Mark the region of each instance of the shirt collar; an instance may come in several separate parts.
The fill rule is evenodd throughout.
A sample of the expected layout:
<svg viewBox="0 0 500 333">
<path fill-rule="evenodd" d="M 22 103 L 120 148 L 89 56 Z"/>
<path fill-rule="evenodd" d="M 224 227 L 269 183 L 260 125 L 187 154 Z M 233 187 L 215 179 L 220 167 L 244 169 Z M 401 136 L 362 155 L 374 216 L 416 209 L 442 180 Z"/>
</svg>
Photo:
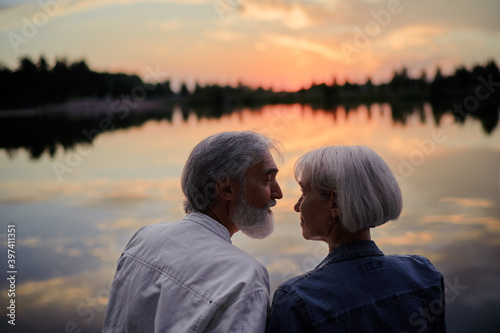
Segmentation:
<svg viewBox="0 0 500 333">
<path fill-rule="evenodd" d="M 231 243 L 231 237 L 229 232 L 227 228 L 225 227 L 219 222 L 205 214 L 197 212 L 192 212 L 185 216 L 184 220 L 187 221 L 196 223 L 204 227 L 218 236 Z"/>
<path fill-rule="evenodd" d="M 351 260 L 363 257 L 374 256 L 383 256 L 384 254 L 377 246 L 374 241 L 368 240 L 361 241 L 357 241 L 344 244 L 339 246 L 329 253 L 325 259 L 315 268 L 323 267 L 323 266 L 342 261 Z"/>
</svg>

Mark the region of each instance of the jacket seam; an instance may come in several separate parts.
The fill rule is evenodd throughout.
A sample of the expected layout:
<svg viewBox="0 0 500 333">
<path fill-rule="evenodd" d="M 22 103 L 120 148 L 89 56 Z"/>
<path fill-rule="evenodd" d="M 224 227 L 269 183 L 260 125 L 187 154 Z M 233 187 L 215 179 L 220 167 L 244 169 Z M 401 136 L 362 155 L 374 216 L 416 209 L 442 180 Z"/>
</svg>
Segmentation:
<svg viewBox="0 0 500 333">
<path fill-rule="evenodd" d="M 337 318 L 340 318 L 343 323 L 347 317 L 353 316 L 370 310 L 376 308 L 380 306 L 392 304 L 395 302 L 405 301 L 410 299 L 419 298 L 423 296 L 430 295 L 434 292 L 440 291 L 442 286 L 434 285 L 424 289 L 409 291 L 394 295 L 393 296 L 377 300 L 375 302 L 368 304 L 359 306 L 351 309 L 347 311 L 328 318 L 324 320 L 319 322 L 315 325 L 318 329 L 330 325 L 335 322 Z"/>
<path fill-rule="evenodd" d="M 310 315 L 305 303 L 301 298 L 301 297 L 291 290 L 285 290 L 280 288 L 281 291 L 289 295 L 299 306 L 302 311 L 306 317 L 306 322 L 307 326 L 312 327 L 313 327 L 312 318 Z"/>
<path fill-rule="evenodd" d="M 159 267 L 156 266 L 138 257 L 137 257 L 130 253 L 124 253 L 124 256 L 130 257 L 133 260 L 158 272 L 166 276 L 172 281 L 181 287 L 188 290 L 197 296 L 201 298 L 206 301 L 213 303 L 216 305 L 220 306 L 221 305 L 214 302 L 214 301 L 199 293 L 199 292 L 183 283 L 167 272 Z"/>
</svg>

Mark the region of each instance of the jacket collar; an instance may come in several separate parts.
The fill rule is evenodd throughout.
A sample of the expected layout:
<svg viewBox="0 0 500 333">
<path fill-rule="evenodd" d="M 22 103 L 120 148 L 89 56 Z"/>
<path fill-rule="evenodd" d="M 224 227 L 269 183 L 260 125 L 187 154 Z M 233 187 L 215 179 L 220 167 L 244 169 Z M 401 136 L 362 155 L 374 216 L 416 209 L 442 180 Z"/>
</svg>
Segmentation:
<svg viewBox="0 0 500 333">
<path fill-rule="evenodd" d="M 316 268 L 319 268 L 333 263 L 365 257 L 374 256 L 383 256 L 384 254 L 377 246 L 374 241 L 368 240 L 361 241 L 357 241 L 344 244 L 339 246 L 329 253 L 327 256 Z"/>
<path fill-rule="evenodd" d="M 227 228 L 220 223 L 214 219 L 205 214 L 197 212 L 192 212 L 184 217 L 184 221 L 193 222 L 207 229 L 228 242 L 232 244 L 230 234 Z"/>
</svg>

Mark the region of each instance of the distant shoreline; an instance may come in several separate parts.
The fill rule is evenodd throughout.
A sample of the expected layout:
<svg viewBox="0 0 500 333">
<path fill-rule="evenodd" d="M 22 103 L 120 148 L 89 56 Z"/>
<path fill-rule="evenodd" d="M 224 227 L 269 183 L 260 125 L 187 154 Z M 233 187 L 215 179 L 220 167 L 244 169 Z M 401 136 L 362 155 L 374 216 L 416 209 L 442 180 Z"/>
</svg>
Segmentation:
<svg viewBox="0 0 500 333">
<path fill-rule="evenodd" d="M 15 109 L 0 109 L 0 118 L 15 118 L 45 115 L 49 116 L 60 115 L 79 117 L 92 117 L 107 116 L 111 115 L 115 112 L 126 108 L 130 111 L 141 112 L 150 110 L 159 109 L 165 106 L 168 100 L 166 99 L 148 99 L 140 101 L 136 101 L 128 99 L 110 99 L 88 98 L 84 98 L 56 104 L 34 107 Z"/>
</svg>

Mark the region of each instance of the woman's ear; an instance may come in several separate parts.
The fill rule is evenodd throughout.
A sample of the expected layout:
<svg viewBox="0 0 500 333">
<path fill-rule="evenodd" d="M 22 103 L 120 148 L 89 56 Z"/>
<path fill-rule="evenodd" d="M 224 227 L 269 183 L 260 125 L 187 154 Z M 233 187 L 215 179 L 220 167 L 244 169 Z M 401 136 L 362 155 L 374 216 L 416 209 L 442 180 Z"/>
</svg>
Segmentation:
<svg viewBox="0 0 500 333">
<path fill-rule="evenodd" d="M 339 217 L 340 213 L 339 212 L 337 201 L 337 194 L 335 190 L 333 191 L 332 191 L 328 200 L 329 200 L 330 204 L 330 209 L 331 217 L 335 220 Z"/>
</svg>

